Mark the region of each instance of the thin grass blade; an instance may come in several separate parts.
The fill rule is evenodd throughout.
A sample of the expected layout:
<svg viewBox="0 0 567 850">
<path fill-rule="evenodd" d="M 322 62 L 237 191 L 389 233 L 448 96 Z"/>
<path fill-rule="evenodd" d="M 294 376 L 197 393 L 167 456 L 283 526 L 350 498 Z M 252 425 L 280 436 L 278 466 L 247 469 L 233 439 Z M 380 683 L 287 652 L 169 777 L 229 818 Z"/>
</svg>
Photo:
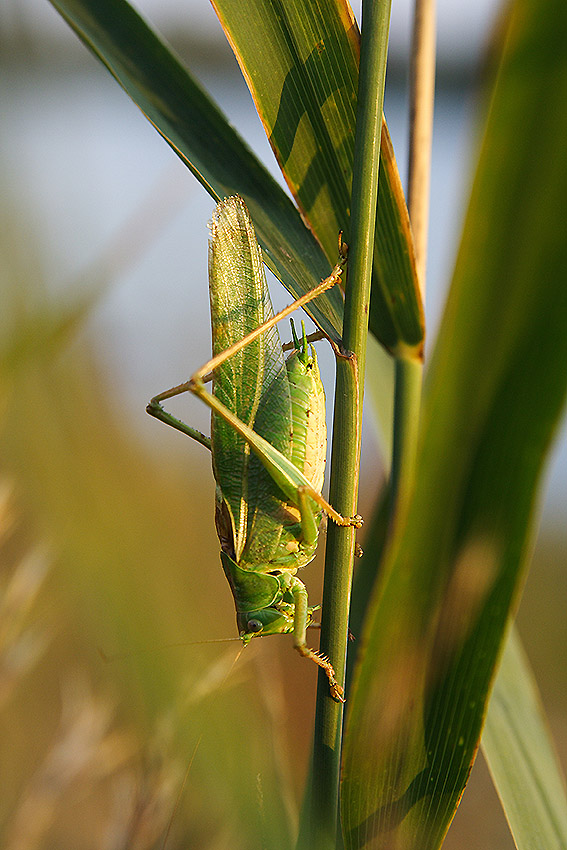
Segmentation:
<svg viewBox="0 0 567 850">
<path fill-rule="evenodd" d="M 564 782 L 550 736 L 536 684 L 517 632 L 513 628 L 508 638 L 490 702 L 482 738 L 482 747 L 518 850 L 563 850 L 567 845 L 567 799 Z"/>
</svg>

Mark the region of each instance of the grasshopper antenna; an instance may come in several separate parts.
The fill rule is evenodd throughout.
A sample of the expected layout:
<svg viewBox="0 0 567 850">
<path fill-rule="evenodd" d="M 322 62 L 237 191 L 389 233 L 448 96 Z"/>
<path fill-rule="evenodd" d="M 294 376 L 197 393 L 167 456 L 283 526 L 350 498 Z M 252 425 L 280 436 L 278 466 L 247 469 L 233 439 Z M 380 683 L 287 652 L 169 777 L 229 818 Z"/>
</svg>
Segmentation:
<svg viewBox="0 0 567 850">
<path fill-rule="evenodd" d="M 159 652 L 169 649 L 193 646 L 240 641 L 240 637 L 226 637 L 228 638 L 211 639 L 196 641 L 182 641 L 151 647 L 144 647 L 125 653 L 118 653 L 110 654 L 106 653 L 104 649 L 98 646 L 98 653 L 104 663 L 113 663 L 141 655 Z"/>
<path fill-rule="evenodd" d="M 191 755 L 173 808 L 168 822 L 163 842 L 161 846 L 161 850 L 166 850 L 166 846 L 170 835 L 173 824 L 181 803 L 192 766 L 204 733 L 202 730 L 198 737 Z M 224 677 L 219 687 L 219 693 L 226 683 L 245 647 L 243 644 L 236 655 Z M 222 642 L 220 641 L 209 641 L 212 642 Z"/>
</svg>

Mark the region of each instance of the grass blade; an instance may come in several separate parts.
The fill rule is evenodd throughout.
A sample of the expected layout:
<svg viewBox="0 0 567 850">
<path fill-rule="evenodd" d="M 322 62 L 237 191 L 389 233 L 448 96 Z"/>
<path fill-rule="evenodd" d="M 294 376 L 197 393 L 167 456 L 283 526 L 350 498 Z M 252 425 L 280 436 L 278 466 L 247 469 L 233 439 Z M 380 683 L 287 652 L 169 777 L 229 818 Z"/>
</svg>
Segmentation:
<svg viewBox="0 0 567 850">
<path fill-rule="evenodd" d="M 516 631 L 512 629 L 507 642 L 490 701 L 482 738 L 483 751 L 507 818 L 518 850 L 561 850 L 567 846 L 567 799 L 564 783 L 550 737 L 535 681 Z"/>
</svg>

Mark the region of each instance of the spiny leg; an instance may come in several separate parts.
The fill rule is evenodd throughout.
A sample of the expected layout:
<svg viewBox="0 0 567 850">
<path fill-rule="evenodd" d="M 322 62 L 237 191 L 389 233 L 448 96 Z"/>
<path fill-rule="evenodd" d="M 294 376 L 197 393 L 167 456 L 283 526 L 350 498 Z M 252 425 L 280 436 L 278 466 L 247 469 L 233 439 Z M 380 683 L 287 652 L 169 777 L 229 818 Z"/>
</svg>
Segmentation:
<svg viewBox="0 0 567 850">
<path fill-rule="evenodd" d="M 329 681 L 330 693 L 332 698 L 339 702 L 345 702 L 343 689 L 337 681 L 334 669 L 329 659 L 307 646 L 306 639 L 308 604 L 308 596 L 305 586 L 299 579 L 295 579 L 292 589 L 295 605 L 293 638 L 294 636 L 294 648 L 304 657 L 312 660 L 325 671 Z"/>
</svg>

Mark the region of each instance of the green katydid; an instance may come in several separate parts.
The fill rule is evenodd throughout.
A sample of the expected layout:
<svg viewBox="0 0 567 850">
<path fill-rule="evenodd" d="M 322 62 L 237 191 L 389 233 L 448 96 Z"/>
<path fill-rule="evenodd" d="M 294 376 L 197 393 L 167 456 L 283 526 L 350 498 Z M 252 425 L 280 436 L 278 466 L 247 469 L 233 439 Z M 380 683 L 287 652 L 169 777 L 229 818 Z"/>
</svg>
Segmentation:
<svg viewBox="0 0 567 850">
<path fill-rule="evenodd" d="M 294 345 L 285 361 L 276 322 L 338 282 L 346 261 L 343 255 L 328 278 L 275 317 L 267 288 L 261 254 L 245 202 L 236 195 L 218 204 L 210 226 L 209 269 L 213 356 L 191 379 L 152 398 L 147 412 L 189 435 L 211 450 L 214 476 L 217 483 L 215 521 L 221 547 L 221 562 L 235 600 L 239 633 L 244 645 L 256 636 L 292 632 L 296 650 L 325 669 L 333 698 L 343 701 L 343 692 L 330 661 L 306 645 L 306 630 L 312 620 L 314 608 L 309 607 L 306 587 L 295 573 L 314 558 L 322 512 L 340 525 L 361 527 L 361 517 L 343 518 L 321 497 L 326 451 L 325 401 L 315 351 L 307 342 L 304 325 L 301 341 L 292 326 Z M 188 391 L 198 395 L 212 410 L 210 439 L 162 409 L 162 401 Z M 213 393 L 206 391 L 205 382 L 213 378 Z"/>
</svg>

